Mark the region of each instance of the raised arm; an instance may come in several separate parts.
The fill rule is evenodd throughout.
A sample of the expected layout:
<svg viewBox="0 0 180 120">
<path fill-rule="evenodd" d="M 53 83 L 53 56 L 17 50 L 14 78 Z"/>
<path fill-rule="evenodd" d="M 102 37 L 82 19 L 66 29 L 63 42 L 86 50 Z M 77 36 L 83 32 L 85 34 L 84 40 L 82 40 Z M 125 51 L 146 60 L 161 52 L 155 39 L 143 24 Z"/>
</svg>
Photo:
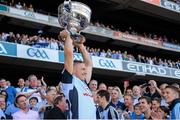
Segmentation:
<svg viewBox="0 0 180 120">
<path fill-rule="evenodd" d="M 64 30 L 60 32 L 61 39 L 63 39 L 65 43 L 64 44 L 64 66 L 67 71 L 71 74 L 73 74 L 73 42 L 70 36 L 68 31 Z"/>
<path fill-rule="evenodd" d="M 83 43 L 85 42 L 85 37 L 82 36 L 81 39 L 81 43 L 74 43 L 74 45 L 78 47 L 83 57 L 83 58 L 86 68 L 87 71 L 85 72 L 87 72 L 86 77 L 86 81 L 88 84 L 90 80 L 92 75 L 92 70 L 93 64 L 89 54 L 87 50 L 86 49 L 86 48 Z"/>
</svg>

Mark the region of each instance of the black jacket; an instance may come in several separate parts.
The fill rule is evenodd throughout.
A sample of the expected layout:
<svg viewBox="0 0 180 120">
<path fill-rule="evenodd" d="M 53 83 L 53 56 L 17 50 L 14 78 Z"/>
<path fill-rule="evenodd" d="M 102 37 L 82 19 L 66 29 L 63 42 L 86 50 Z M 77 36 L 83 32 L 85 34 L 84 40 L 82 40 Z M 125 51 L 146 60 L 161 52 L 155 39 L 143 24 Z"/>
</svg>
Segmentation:
<svg viewBox="0 0 180 120">
<path fill-rule="evenodd" d="M 49 111 L 45 119 L 67 119 L 65 115 L 66 114 L 62 112 L 60 108 L 56 107 L 55 107 Z"/>
</svg>

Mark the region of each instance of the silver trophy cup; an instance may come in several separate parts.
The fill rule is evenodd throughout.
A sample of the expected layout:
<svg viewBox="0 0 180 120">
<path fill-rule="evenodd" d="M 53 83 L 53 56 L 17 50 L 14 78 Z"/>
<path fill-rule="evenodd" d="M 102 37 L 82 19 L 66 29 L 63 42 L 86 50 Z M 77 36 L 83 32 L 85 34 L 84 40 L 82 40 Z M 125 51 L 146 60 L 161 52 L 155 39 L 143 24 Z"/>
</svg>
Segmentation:
<svg viewBox="0 0 180 120">
<path fill-rule="evenodd" d="M 60 26 L 66 29 L 70 32 L 71 37 L 77 42 L 80 42 L 80 31 L 86 28 L 90 22 L 91 14 L 91 9 L 86 5 L 80 2 L 77 2 L 69 0 L 70 1 L 64 1 L 64 3 L 59 5 L 58 10 L 58 19 Z"/>
</svg>

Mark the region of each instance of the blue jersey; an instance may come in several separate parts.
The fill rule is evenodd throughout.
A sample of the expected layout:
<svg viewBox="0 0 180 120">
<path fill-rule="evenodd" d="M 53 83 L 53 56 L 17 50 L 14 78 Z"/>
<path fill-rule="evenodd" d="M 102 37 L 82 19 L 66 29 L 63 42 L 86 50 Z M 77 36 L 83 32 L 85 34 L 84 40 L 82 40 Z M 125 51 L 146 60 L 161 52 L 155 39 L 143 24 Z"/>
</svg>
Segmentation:
<svg viewBox="0 0 180 120">
<path fill-rule="evenodd" d="M 67 70 L 64 70 L 62 76 L 61 83 L 62 81 L 62 90 L 65 95 L 66 99 L 68 99 L 70 107 L 70 118 L 73 119 L 96 119 L 96 110 L 95 103 L 94 103 L 92 94 L 86 83 L 75 76 L 70 74 Z"/>
<path fill-rule="evenodd" d="M 171 112 L 170 110 L 170 118 L 173 119 L 180 119 L 180 103 L 177 103 L 172 110 Z"/>
</svg>

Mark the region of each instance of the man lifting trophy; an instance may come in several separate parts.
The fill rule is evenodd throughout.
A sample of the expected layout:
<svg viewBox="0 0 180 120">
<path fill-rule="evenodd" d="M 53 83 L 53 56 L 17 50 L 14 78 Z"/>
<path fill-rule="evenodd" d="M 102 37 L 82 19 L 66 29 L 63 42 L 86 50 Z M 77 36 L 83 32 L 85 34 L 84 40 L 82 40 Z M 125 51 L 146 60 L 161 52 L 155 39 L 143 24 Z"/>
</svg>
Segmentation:
<svg viewBox="0 0 180 120">
<path fill-rule="evenodd" d="M 87 50 L 83 43 L 85 42 L 85 37 L 81 36 L 79 32 L 87 27 L 90 20 L 91 11 L 89 7 L 84 4 L 79 2 L 66 1 L 58 7 L 58 19 L 61 26 L 62 27 L 66 29 L 60 32 L 60 39 L 64 41 L 64 69 L 62 72 L 62 77 L 61 81 L 62 83 L 61 85 L 62 91 L 65 95 L 65 96 L 68 101 L 69 105 L 69 109 L 68 118 L 73 119 L 96 119 L 96 109 L 95 104 L 93 100 L 93 96 L 90 90 L 87 85 L 89 82 L 91 78 L 92 72 L 92 61 Z M 83 59 L 83 61 L 74 61 L 73 58 L 73 47 L 77 47 L 82 55 Z M 82 104 L 85 103 L 87 104 Z"/>
<path fill-rule="evenodd" d="M 64 28 L 69 31 L 70 35 L 74 41 L 75 40 L 76 42 L 80 42 L 80 34 L 81 30 L 85 29 L 88 25 L 90 23 L 91 13 L 91 9 L 86 5 L 80 2 L 77 2 L 69 0 L 70 1 L 64 1 L 64 3 L 59 5 L 58 10 L 58 19 L 60 26 Z"/>
</svg>

